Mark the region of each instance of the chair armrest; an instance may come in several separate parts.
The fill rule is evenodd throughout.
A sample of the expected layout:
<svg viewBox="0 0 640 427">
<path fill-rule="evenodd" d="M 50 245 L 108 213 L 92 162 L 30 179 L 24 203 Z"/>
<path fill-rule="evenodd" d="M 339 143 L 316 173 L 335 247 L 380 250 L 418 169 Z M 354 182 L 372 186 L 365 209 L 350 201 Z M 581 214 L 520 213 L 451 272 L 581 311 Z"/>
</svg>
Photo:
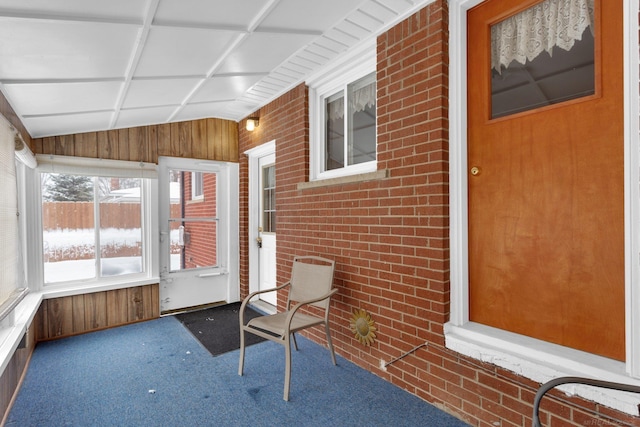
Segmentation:
<svg viewBox="0 0 640 427">
<path fill-rule="evenodd" d="M 263 290 L 256 291 L 248 295 L 243 301 L 240 308 L 239 313 L 239 317 L 241 325 L 244 325 L 244 312 L 246 306 L 252 298 L 259 294 L 268 292 L 275 291 L 282 289 L 290 285 L 290 281 L 280 286 Z"/>
<path fill-rule="evenodd" d="M 333 295 L 338 292 L 338 288 L 330 290 L 330 292 L 322 296 L 315 299 L 300 301 L 296 304 L 294 308 L 290 310 L 288 314 L 285 322 L 285 326 L 287 333 L 289 332 L 292 320 L 295 314 L 301 307 L 330 298 Z"/>
</svg>

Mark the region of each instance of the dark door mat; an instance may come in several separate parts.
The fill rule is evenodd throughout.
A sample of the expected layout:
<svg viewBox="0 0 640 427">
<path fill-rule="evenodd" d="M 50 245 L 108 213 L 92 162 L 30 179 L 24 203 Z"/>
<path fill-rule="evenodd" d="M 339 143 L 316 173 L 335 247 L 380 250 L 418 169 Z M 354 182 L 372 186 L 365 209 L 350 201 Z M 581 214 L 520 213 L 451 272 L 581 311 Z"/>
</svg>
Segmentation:
<svg viewBox="0 0 640 427">
<path fill-rule="evenodd" d="M 234 350 L 239 349 L 240 343 L 239 310 L 242 303 L 239 302 L 176 315 L 176 317 L 201 343 L 213 356 L 216 356 Z M 245 347 L 265 340 L 264 338 L 248 333 L 245 336 Z M 245 324 L 250 319 L 261 316 L 259 312 L 249 307 L 245 308 Z"/>
</svg>

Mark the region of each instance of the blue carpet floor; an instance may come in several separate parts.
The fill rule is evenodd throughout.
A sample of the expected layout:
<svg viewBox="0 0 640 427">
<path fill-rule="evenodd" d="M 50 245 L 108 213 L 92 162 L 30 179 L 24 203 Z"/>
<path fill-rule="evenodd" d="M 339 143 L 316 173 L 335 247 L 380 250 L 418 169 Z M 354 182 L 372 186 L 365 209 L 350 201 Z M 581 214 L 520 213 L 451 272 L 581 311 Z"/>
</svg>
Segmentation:
<svg viewBox="0 0 640 427">
<path fill-rule="evenodd" d="M 332 366 L 328 350 L 302 337 L 298 339 L 300 351 L 294 351 L 290 402 L 283 401 L 284 348 L 268 341 L 246 348 L 245 376 L 237 376 L 238 350 L 214 357 L 172 316 L 156 320 L 39 344 L 34 353 L 24 382 L 7 420 L 6 426 L 323 426 L 464 426 L 467 425 L 414 396 L 339 357 L 337 366 Z"/>
</svg>

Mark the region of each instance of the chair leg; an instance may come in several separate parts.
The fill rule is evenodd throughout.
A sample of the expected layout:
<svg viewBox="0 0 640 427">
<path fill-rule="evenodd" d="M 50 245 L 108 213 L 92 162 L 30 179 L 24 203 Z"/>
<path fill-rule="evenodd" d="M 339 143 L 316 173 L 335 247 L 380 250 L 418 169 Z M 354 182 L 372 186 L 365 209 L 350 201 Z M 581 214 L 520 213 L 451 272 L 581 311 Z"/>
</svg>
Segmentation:
<svg viewBox="0 0 640 427">
<path fill-rule="evenodd" d="M 291 348 L 289 336 L 285 337 L 285 371 L 284 388 L 284 392 L 283 399 L 288 402 L 289 399 L 290 382 L 291 372 Z"/>
<path fill-rule="evenodd" d="M 295 350 L 298 351 L 297 341 L 296 338 L 295 333 L 293 333 L 291 334 L 293 338 L 294 346 Z"/>
<path fill-rule="evenodd" d="M 336 365 L 336 359 L 334 350 L 331 339 L 329 326 L 328 323 L 325 323 L 325 328 L 328 346 L 330 351 L 333 364 Z"/>
<path fill-rule="evenodd" d="M 239 364 L 238 375 L 242 376 L 243 374 L 243 370 L 245 351 L 245 341 L 244 337 L 245 333 L 244 330 L 241 324 L 240 333 L 240 347 Z"/>
</svg>

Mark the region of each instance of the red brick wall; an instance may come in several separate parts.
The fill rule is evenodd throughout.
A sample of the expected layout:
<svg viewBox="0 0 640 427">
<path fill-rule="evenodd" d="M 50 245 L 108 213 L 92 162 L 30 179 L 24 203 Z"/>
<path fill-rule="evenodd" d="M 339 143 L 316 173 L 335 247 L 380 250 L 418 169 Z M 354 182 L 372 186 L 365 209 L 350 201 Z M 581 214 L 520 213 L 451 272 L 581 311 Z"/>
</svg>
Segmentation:
<svg viewBox="0 0 640 427">
<path fill-rule="evenodd" d="M 217 237 L 217 232 L 216 225 L 213 225 L 209 222 L 185 222 L 185 233 L 189 233 L 189 243 L 185 245 L 185 268 L 192 268 L 215 265 L 217 264 L 217 248 L 215 244 Z M 185 189 L 185 218 L 213 218 L 217 217 L 217 202 L 216 173 L 203 173 L 203 198 L 199 199 L 191 200 L 192 194 L 192 173 L 184 173 Z"/>
<path fill-rule="evenodd" d="M 291 254 L 295 249 L 288 248 L 290 244 L 285 235 L 289 233 L 288 228 L 281 228 L 283 219 L 292 215 L 291 204 L 285 202 L 286 197 L 281 194 L 294 192 L 298 182 L 306 181 L 308 174 L 308 136 L 309 132 L 308 117 L 308 91 L 305 85 L 301 84 L 252 115 L 260 117 L 260 125 L 252 132 L 245 131 L 245 121 L 239 124 L 239 153 L 276 139 L 276 203 L 278 231 L 277 238 L 278 266 L 278 278 L 279 284 L 284 282 L 291 265 Z M 248 210 L 248 158 L 242 154 L 239 159 L 240 221 L 240 286 L 241 296 L 246 296 L 249 291 L 248 279 L 249 271 L 248 253 L 249 249 Z M 295 206 L 293 214 L 295 222 Z"/>
<path fill-rule="evenodd" d="M 438 0 L 379 37 L 377 45 L 378 117 L 378 169 L 388 170 L 388 177 L 377 180 L 298 190 L 297 185 L 308 180 L 309 131 L 308 126 L 308 92 L 304 86 L 299 86 L 259 111 L 260 127 L 251 134 L 240 128 L 240 152 L 276 139 L 276 184 L 278 285 L 288 278 L 293 255 L 316 254 L 336 260 L 336 282 L 339 292 L 332 306 L 332 337 L 338 353 L 351 361 L 476 426 L 530 426 L 533 398 L 539 385 L 495 366 L 464 357 L 444 347 L 443 325 L 449 318 L 449 274 L 448 125 L 448 13 L 446 0 Z M 555 392 L 543 402 L 542 419 L 545 425 L 565 426 L 640 424 L 640 419 L 625 416 L 592 403 Z M 247 226 L 248 175 L 247 158 L 240 158 L 241 219 L 241 294 L 248 293 Z M 356 341 L 348 327 L 354 309 L 367 309 L 378 327 L 376 341 L 370 348 Z M 312 333 L 314 341 L 324 344 L 323 332 Z M 402 356 L 406 356 L 381 370 L 380 364 Z M 591 409 L 602 415 L 594 419 Z M 428 341 L 428 346 L 410 351 Z"/>
</svg>

